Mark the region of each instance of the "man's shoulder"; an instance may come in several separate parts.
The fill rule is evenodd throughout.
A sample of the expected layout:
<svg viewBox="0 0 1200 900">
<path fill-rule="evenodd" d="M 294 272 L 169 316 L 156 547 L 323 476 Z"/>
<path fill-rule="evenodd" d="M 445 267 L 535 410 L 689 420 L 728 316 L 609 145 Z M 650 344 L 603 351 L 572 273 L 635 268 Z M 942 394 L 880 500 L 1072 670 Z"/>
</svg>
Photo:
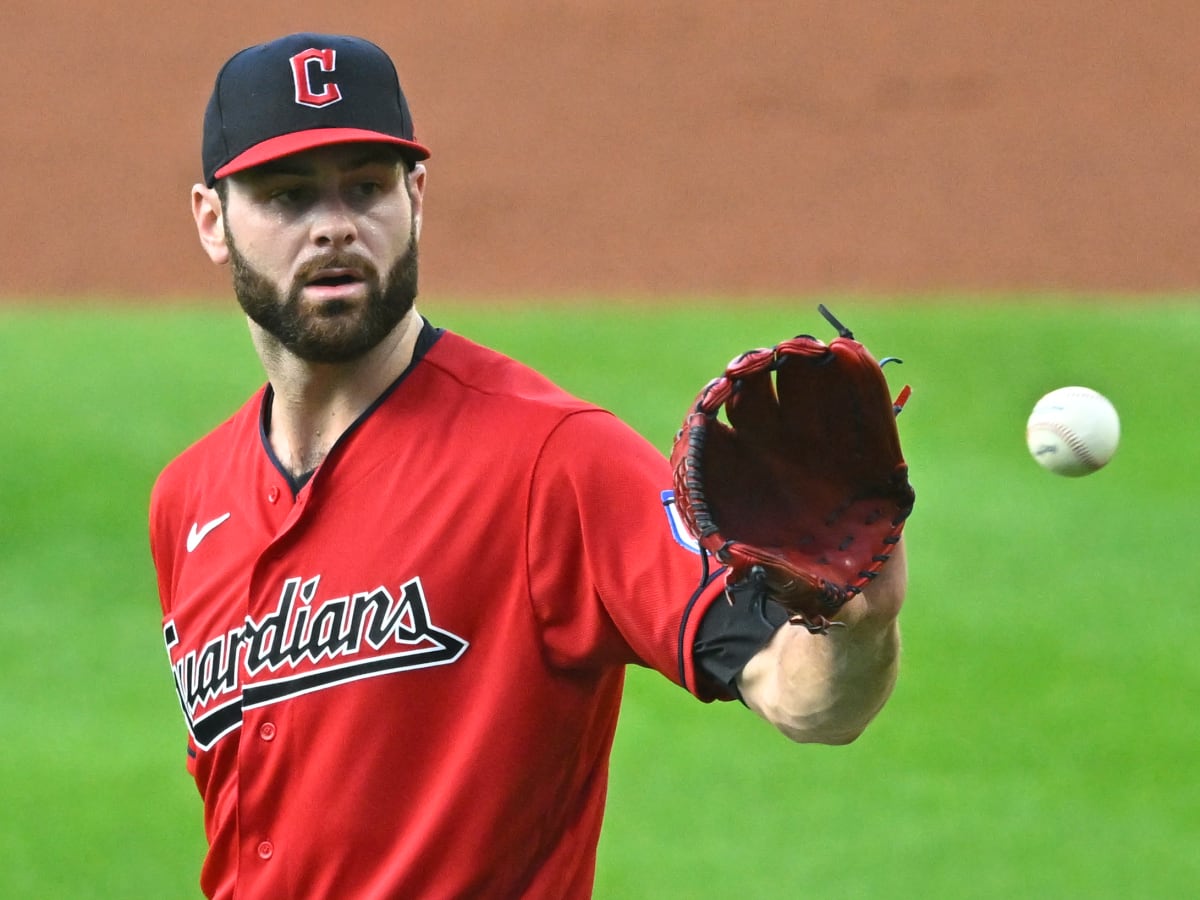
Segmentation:
<svg viewBox="0 0 1200 900">
<path fill-rule="evenodd" d="M 246 454 L 248 446 L 254 446 L 258 439 L 259 423 L 264 387 L 257 391 L 237 411 L 176 455 L 160 472 L 155 487 L 156 492 L 160 492 L 171 484 L 187 480 L 200 471 L 215 468 L 228 471 L 232 459 Z"/>
<path fill-rule="evenodd" d="M 160 575 L 160 590 L 167 591 L 165 578 L 173 571 L 190 526 L 194 526 L 203 498 L 232 489 L 246 474 L 244 468 L 248 461 L 257 459 L 252 449 L 258 440 L 257 432 L 262 393 L 261 388 L 242 408 L 181 452 L 164 467 L 155 480 L 149 499 L 149 526 L 151 551 Z"/>
<path fill-rule="evenodd" d="M 445 389 L 463 392 L 485 402 L 502 405 L 515 404 L 533 409 L 539 407 L 552 411 L 562 412 L 596 408 L 593 404 L 574 395 L 531 366 L 495 349 L 483 345 L 456 333 L 445 331 L 426 357 L 426 362 L 443 380 Z"/>
</svg>

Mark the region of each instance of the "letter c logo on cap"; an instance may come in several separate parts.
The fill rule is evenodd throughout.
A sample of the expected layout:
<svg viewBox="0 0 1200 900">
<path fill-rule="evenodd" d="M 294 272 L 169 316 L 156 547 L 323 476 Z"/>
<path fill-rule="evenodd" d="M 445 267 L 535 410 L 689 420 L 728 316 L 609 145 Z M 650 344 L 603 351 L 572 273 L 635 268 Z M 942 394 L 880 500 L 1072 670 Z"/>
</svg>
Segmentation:
<svg viewBox="0 0 1200 900">
<path fill-rule="evenodd" d="M 336 83 L 331 81 L 324 84 L 319 92 L 314 89 L 311 78 L 311 64 L 316 63 L 321 72 L 332 73 L 335 69 L 336 50 L 330 49 L 323 49 L 310 48 L 290 58 L 295 86 L 295 100 L 298 104 L 319 108 L 336 102 L 341 99 L 340 89 Z"/>
</svg>

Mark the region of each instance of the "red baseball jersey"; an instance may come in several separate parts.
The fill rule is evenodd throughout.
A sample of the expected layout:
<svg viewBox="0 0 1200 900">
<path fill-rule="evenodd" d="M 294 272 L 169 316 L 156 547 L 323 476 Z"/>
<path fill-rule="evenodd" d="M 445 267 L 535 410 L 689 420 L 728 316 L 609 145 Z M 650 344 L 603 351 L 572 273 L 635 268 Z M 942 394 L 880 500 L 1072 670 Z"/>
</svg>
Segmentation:
<svg viewBox="0 0 1200 900">
<path fill-rule="evenodd" d="M 716 692 L 697 676 L 692 649 L 697 627 L 722 585 L 701 585 L 699 558 L 681 541 L 663 497 L 671 478 L 664 456 L 609 413 L 573 397 L 511 359 L 426 324 L 417 358 L 403 376 L 343 435 L 311 478 L 296 493 L 266 441 L 270 386 L 164 469 L 151 498 L 150 530 L 163 614 L 163 633 L 189 734 L 188 765 L 203 798 L 209 849 L 200 878 L 205 894 L 219 898 L 589 897 L 625 665 L 651 666 L 704 700 Z"/>
</svg>

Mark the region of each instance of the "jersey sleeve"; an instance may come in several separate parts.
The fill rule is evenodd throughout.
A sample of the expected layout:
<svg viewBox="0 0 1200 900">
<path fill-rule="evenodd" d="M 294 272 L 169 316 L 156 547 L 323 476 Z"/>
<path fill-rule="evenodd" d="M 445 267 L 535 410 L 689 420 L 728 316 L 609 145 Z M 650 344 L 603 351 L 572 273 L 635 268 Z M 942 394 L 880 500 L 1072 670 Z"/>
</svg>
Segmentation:
<svg viewBox="0 0 1200 900">
<path fill-rule="evenodd" d="M 704 700 L 733 698 L 729 691 L 696 668 L 694 646 L 701 622 L 715 599 L 723 595 L 721 580 L 705 570 L 697 549 L 679 536 L 668 504 L 671 481 L 668 461 L 651 444 L 608 412 L 590 410 L 568 414 L 547 439 L 535 466 L 528 501 L 527 560 L 530 597 L 550 662 L 563 668 L 628 664 L 651 666 Z"/>
</svg>

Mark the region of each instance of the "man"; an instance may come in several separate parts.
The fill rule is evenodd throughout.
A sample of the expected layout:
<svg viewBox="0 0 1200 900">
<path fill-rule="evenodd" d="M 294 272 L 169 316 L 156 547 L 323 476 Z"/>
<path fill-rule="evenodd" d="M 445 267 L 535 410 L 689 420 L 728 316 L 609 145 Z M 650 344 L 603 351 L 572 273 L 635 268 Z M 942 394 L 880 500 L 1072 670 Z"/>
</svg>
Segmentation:
<svg viewBox="0 0 1200 900">
<path fill-rule="evenodd" d="M 702 581 L 697 555 L 662 500 L 671 472 L 660 453 L 607 412 L 572 397 L 517 363 L 430 324 L 413 308 L 429 151 L 419 143 L 393 65 L 381 49 L 358 38 L 300 33 L 243 51 L 222 67 L 206 113 L 203 142 L 204 181 L 191 191 L 200 244 L 214 263 L 227 264 L 269 382 L 237 413 L 167 466 L 153 489 L 150 520 L 166 643 L 189 733 L 188 764 L 203 797 L 209 849 L 200 882 L 209 897 L 588 897 L 625 665 L 652 666 L 702 700 L 740 700 L 795 741 L 841 743 L 853 740 L 883 705 L 895 678 L 906 567 L 899 551 L 868 591 L 851 600 L 825 635 L 789 625 L 778 606 L 727 601 L 719 568 Z"/>
</svg>

